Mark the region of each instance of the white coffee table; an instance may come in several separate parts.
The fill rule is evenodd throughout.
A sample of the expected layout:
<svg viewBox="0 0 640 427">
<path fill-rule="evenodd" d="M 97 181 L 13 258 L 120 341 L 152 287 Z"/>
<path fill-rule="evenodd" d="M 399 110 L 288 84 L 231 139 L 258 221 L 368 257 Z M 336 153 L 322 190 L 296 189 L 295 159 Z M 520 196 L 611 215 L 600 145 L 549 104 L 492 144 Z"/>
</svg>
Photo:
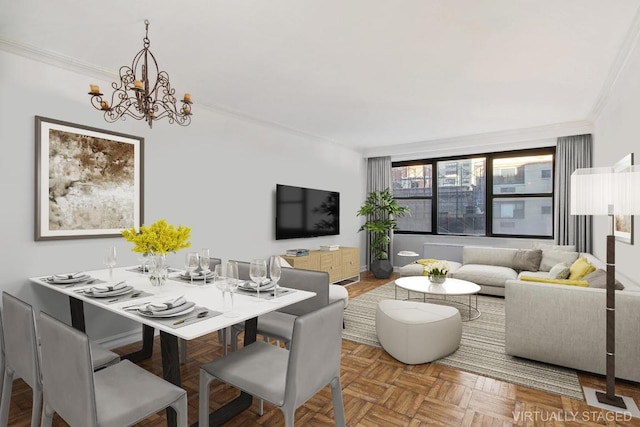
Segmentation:
<svg viewBox="0 0 640 427">
<path fill-rule="evenodd" d="M 412 276 L 408 277 L 403 277 L 395 280 L 395 298 L 397 299 L 397 291 L 398 287 L 407 290 L 407 299 L 410 299 L 410 292 L 417 292 L 422 293 L 424 303 L 428 299 L 434 302 L 445 300 L 455 304 L 462 305 L 468 315 L 465 319 L 463 315 L 463 321 L 467 321 L 474 320 L 480 317 L 481 313 L 477 307 L 477 298 L 478 294 L 481 289 L 479 285 L 468 281 L 452 278 L 447 278 L 443 284 L 438 284 L 432 283 L 427 276 Z M 468 296 L 468 304 L 454 300 L 446 300 L 451 296 Z M 472 297 L 475 296 L 475 304 L 472 306 Z M 427 295 L 432 296 L 437 296 L 442 298 L 427 297 Z"/>
</svg>

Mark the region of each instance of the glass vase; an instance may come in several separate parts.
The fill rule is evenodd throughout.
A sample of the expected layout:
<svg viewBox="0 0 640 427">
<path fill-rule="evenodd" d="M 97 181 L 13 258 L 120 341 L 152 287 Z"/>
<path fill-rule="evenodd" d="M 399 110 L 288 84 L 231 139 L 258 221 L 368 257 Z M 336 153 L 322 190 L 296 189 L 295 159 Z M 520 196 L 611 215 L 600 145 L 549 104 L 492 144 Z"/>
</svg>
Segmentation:
<svg viewBox="0 0 640 427">
<path fill-rule="evenodd" d="M 434 284 L 440 284 L 444 283 L 446 279 L 446 275 L 441 275 L 431 274 L 427 277 L 429 277 L 429 281 Z"/>
<path fill-rule="evenodd" d="M 160 286 L 164 285 L 168 277 L 168 267 L 166 258 L 166 254 L 152 254 L 149 258 L 149 277 L 150 281 L 153 286 Z"/>
</svg>

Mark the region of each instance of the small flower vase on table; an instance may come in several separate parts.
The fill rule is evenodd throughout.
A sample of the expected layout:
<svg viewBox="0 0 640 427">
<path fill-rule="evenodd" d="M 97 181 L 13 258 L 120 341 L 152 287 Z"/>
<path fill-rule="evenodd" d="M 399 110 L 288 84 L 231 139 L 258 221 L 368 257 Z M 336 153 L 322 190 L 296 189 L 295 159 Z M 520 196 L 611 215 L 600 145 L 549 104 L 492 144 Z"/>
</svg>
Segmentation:
<svg viewBox="0 0 640 427">
<path fill-rule="evenodd" d="M 149 275 L 150 281 L 153 286 L 160 286 L 164 285 L 168 277 L 168 267 L 166 259 L 166 255 L 161 253 L 162 254 L 154 254 L 150 256 L 149 265 Z"/>
<path fill-rule="evenodd" d="M 445 282 L 447 277 L 446 275 L 430 274 L 429 275 L 429 281 L 433 284 L 441 284 Z"/>
</svg>

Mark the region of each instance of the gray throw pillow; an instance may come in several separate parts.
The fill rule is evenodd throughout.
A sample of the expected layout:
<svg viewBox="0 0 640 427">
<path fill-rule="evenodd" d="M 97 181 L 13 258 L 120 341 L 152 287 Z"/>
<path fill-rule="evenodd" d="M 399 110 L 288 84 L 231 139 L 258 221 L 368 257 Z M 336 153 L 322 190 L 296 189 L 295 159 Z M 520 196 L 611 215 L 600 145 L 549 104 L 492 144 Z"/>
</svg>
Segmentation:
<svg viewBox="0 0 640 427">
<path fill-rule="evenodd" d="M 559 263 L 555 265 L 549 270 L 549 277 L 555 279 L 566 279 L 569 277 L 570 273 L 570 266 L 567 264 L 563 263 Z"/>
<path fill-rule="evenodd" d="M 601 288 L 606 289 L 606 271 L 602 269 L 598 269 L 593 272 L 586 275 L 581 280 L 585 280 L 589 283 L 589 287 L 594 288 Z M 615 290 L 623 290 L 624 286 L 617 280 L 615 282 Z"/>
<path fill-rule="evenodd" d="M 514 269 L 521 271 L 531 271 L 533 272 L 538 271 L 539 267 L 542 257 L 542 249 L 533 249 L 529 250 L 521 249 L 517 251 L 514 257 L 513 263 L 514 265 Z"/>
<path fill-rule="evenodd" d="M 562 250 L 553 249 L 549 250 L 543 249 L 542 258 L 539 269 L 541 271 L 548 271 L 554 266 L 559 263 L 565 263 L 569 265 L 573 264 L 577 260 L 579 256 L 579 252 L 573 252 Z"/>
</svg>

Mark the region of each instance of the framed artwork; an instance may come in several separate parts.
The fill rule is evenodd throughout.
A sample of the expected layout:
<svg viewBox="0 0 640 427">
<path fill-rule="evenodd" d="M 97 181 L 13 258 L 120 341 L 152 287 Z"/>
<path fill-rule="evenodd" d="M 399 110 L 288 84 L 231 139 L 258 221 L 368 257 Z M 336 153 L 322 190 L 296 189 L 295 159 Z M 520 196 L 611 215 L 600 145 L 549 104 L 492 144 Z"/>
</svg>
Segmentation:
<svg viewBox="0 0 640 427">
<path fill-rule="evenodd" d="M 616 240 L 633 245 L 633 215 L 616 215 L 614 218 L 614 235 Z M 634 163 L 634 156 L 632 152 L 623 158 L 614 165 L 614 169 L 616 172 L 627 171 Z"/>
<path fill-rule="evenodd" d="M 121 236 L 121 231 L 126 228 L 139 227 L 143 220 L 143 154 L 144 142 L 143 138 L 36 116 L 35 121 L 35 171 L 35 241 Z"/>
</svg>

